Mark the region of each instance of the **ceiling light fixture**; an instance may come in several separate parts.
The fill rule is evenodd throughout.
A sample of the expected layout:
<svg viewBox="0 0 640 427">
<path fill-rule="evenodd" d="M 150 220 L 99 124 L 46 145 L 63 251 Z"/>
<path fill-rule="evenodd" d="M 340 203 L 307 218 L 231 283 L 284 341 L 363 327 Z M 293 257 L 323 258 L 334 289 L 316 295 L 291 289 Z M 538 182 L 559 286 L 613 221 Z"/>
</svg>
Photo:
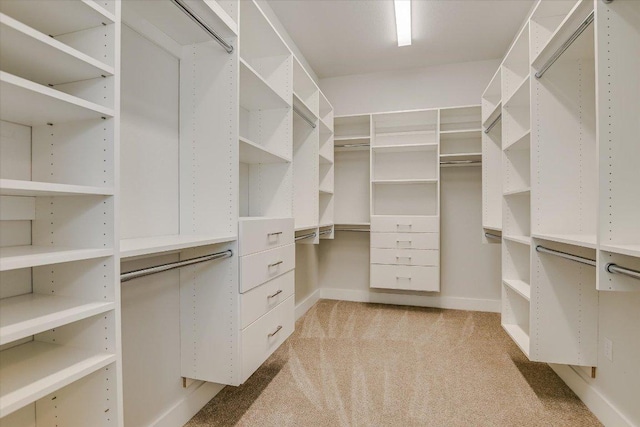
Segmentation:
<svg viewBox="0 0 640 427">
<path fill-rule="evenodd" d="M 411 45 L 412 41 L 411 20 L 411 0 L 394 0 L 395 13 L 397 36 L 398 45 L 399 47 Z"/>
</svg>

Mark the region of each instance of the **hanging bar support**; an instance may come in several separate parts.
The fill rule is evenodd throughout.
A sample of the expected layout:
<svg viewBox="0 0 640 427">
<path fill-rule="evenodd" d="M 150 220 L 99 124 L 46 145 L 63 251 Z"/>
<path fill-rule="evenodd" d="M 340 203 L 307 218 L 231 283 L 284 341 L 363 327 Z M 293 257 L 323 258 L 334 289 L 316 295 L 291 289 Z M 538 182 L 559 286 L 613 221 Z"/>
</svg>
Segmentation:
<svg viewBox="0 0 640 427">
<path fill-rule="evenodd" d="M 605 267 L 607 272 L 616 274 L 620 274 L 636 279 L 640 280 L 640 271 L 630 269 L 623 267 L 617 265 L 612 263 L 608 263 Z"/>
<path fill-rule="evenodd" d="M 189 259 L 165 264 L 124 273 L 120 275 L 121 282 L 125 282 L 142 277 L 160 273 L 175 269 L 200 263 L 215 260 L 232 257 L 233 253 L 231 249 L 226 251 Z"/>
<path fill-rule="evenodd" d="M 596 267 L 596 261 L 591 259 L 578 256 L 548 248 L 540 245 L 536 245 L 536 251 L 553 255 L 570 260 L 576 262 Z"/>
<path fill-rule="evenodd" d="M 502 240 L 502 237 L 498 235 L 486 232 L 484 235 L 486 237 L 491 239 Z"/>
<path fill-rule="evenodd" d="M 202 29 L 208 34 L 218 43 L 230 54 L 232 53 L 234 49 L 233 46 L 228 43 L 218 34 L 199 17 L 190 7 L 185 4 L 183 0 L 170 0 L 181 10 L 193 21 Z"/>
<path fill-rule="evenodd" d="M 540 79 L 546 72 L 561 56 L 573 43 L 588 27 L 594 20 L 594 12 L 592 11 L 589 15 L 563 44 L 556 51 L 535 75 L 536 79 Z"/>
<path fill-rule="evenodd" d="M 502 114 L 499 114 L 494 120 L 484 131 L 485 134 L 488 134 L 493 128 L 498 123 L 502 116 Z"/>
<path fill-rule="evenodd" d="M 316 237 L 316 233 L 314 232 L 312 233 L 310 233 L 295 237 L 295 241 L 297 242 L 298 241 Z"/>
<path fill-rule="evenodd" d="M 313 128 L 315 129 L 317 125 L 305 115 L 294 105 L 293 107 L 293 111 L 306 122 Z"/>
</svg>

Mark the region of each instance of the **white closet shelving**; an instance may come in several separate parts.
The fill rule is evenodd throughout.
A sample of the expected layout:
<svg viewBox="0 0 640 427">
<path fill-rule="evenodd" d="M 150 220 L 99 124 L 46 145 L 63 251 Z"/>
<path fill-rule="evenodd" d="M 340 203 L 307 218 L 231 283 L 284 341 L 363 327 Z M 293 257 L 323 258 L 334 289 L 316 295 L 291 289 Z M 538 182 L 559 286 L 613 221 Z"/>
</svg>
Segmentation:
<svg viewBox="0 0 640 427">
<path fill-rule="evenodd" d="M 482 140 L 481 117 L 481 107 L 477 106 L 471 106 L 467 107 L 459 107 L 440 109 L 440 158 L 441 166 L 480 166 L 482 159 Z"/>
<path fill-rule="evenodd" d="M 0 283 L 0 423 L 15 426 L 63 424 L 68 425 L 122 425 L 122 403 L 118 323 L 120 315 L 119 286 L 115 237 L 117 172 L 114 165 L 119 142 L 117 131 L 119 78 L 118 72 L 120 3 L 88 0 L 81 2 L 0 2 L 0 100 Z M 77 414 L 77 404 L 87 405 L 80 421 Z"/>
<path fill-rule="evenodd" d="M 482 96 L 482 166 L 483 206 L 482 221 L 484 232 L 498 237 L 502 231 L 502 199 L 503 195 L 502 178 L 502 128 L 500 120 L 502 119 L 502 102 L 501 69 L 497 70 Z M 484 236 L 484 242 L 499 243 L 499 239 L 489 239 Z"/>
<path fill-rule="evenodd" d="M 319 235 L 321 239 L 333 239 L 334 235 L 333 231 L 334 221 L 335 191 L 334 139 L 333 124 L 333 108 L 329 102 L 323 94 L 319 91 L 319 191 L 319 226 L 320 228 Z"/>
</svg>

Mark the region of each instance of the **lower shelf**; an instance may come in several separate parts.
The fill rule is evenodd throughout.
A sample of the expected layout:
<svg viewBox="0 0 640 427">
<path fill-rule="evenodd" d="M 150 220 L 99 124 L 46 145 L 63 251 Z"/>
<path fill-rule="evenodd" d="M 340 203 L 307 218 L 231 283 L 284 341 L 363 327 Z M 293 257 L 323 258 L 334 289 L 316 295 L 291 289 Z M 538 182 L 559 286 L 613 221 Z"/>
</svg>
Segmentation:
<svg viewBox="0 0 640 427">
<path fill-rule="evenodd" d="M 528 301 L 530 301 L 530 285 L 522 280 L 508 279 L 503 279 L 503 283 L 514 291 L 522 297 Z"/>
<path fill-rule="evenodd" d="M 511 324 L 503 324 L 502 327 L 518 346 L 525 355 L 529 358 L 529 353 L 530 341 L 529 336 L 519 325 Z"/>
<path fill-rule="evenodd" d="M 113 255 L 113 249 L 82 249 L 61 247 L 41 246 L 29 246 L 16 246 L 0 248 L 0 271 L 4 271 L 46 265 L 105 257 Z"/>
<path fill-rule="evenodd" d="M 600 249 L 605 251 L 623 255 L 636 257 L 640 257 L 640 245 L 631 245 L 609 244 L 600 244 Z"/>
<path fill-rule="evenodd" d="M 63 346 L 36 341 L 32 341 L 7 350 L 3 351 L 0 366 L 0 382 L 2 386 L 0 393 L 0 417 L 3 417 L 63 387 L 116 361 L 116 355 L 78 348 Z"/>
</svg>

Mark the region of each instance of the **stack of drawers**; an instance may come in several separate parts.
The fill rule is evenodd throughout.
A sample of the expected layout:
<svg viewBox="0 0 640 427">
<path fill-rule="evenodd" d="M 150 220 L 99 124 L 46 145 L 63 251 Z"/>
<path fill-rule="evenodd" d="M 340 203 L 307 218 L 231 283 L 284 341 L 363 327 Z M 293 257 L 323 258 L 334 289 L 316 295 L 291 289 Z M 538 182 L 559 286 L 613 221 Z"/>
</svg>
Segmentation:
<svg viewBox="0 0 640 427">
<path fill-rule="evenodd" d="M 439 225 L 439 217 L 433 216 L 371 216 L 371 287 L 376 288 L 421 291 L 440 291 L 439 269 L 439 244 L 440 240 Z"/>
<path fill-rule="evenodd" d="M 246 381 L 259 367 L 284 341 L 294 330 L 295 305 L 294 296 L 295 243 L 294 238 L 294 218 L 240 218 L 239 231 L 239 271 L 241 346 L 242 371 L 241 382 Z"/>
</svg>

